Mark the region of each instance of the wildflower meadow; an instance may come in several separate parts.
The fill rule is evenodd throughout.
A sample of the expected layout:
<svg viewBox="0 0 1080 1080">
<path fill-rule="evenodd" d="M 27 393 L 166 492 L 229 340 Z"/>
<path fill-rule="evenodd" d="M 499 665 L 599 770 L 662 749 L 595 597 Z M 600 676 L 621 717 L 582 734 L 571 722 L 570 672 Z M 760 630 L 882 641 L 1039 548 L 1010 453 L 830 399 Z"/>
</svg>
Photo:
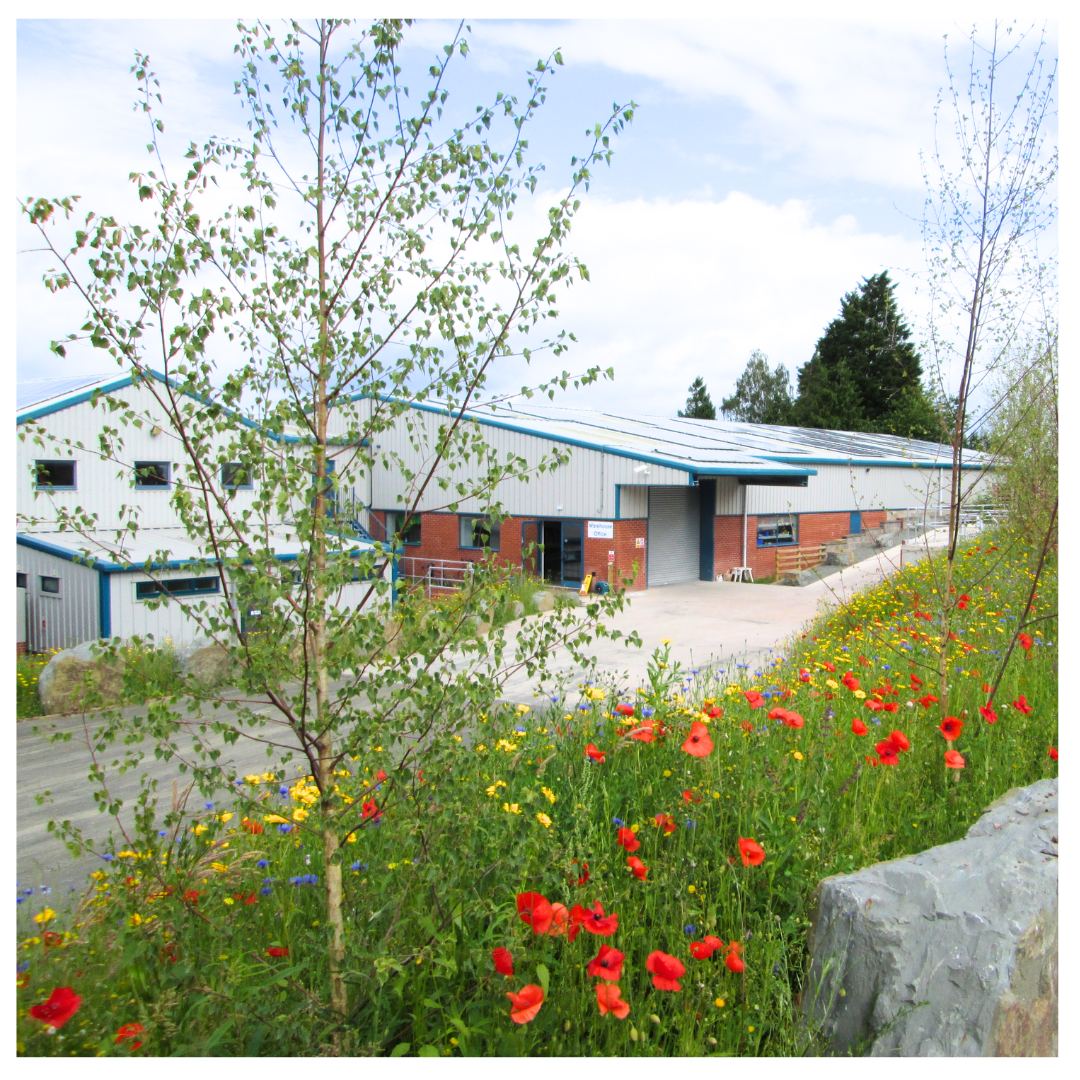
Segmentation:
<svg viewBox="0 0 1080 1080">
<path fill-rule="evenodd" d="M 939 701 L 938 562 L 918 562 L 818 620 L 781 651 L 716 670 L 683 670 L 661 648 L 651 660 L 648 686 L 633 689 L 603 679 L 469 720 L 452 755 L 430 762 L 414 747 L 375 743 L 339 771 L 338 795 L 362 806 L 358 826 L 342 846 L 348 1012 L 344 1021 L 329 1007 L 318 790 L 306 772 L 270 768 L 207 800 L 192 791 L 166 814 L 141 807 L 138 833 L 104 850 L 87 894 L 70 912 L 55 912 L 33 889 L 18 897 L 18 1041 L 22 1055 L 682 1056 L 815 1054 L 820 1045 L 801 1019 L 810 900 L 820 879 L 960 838 L 994 797 L 1057 772 L 1056 570 L 1048 565 L 1028 611 L 1036 555 L 1005 531 L 966 546 L 957 562 L 947 644 L 948 691 Z M 1013 639 L 1016 648 L 999 679 L 1001 660 Z"/>
</svg>

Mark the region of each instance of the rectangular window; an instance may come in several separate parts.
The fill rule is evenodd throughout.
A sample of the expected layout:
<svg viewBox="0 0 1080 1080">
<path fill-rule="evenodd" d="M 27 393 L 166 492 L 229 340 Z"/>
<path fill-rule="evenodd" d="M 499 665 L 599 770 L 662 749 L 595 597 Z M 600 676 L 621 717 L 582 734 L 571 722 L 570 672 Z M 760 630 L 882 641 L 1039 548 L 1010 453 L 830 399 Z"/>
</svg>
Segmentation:
<svg viewBox="0 0 1080 1080">
<path fill-rule="evenodd" d="M 232 462 L 222 466 L 222 486 L 228 489 L 252 489 L 253 485 L 250 467 L 244 464 Z"/>
<path fill-rule="evenodd" d="M 134 465 L 135 475 L 135 485 L 136 489 L 166 488 L 170 487 L 170 463 L 164 462 L 136 461 Z"/>
<path fill-rule="evenodd" d="M 28 588 L 28 575 L 25 573 L 17 572 L 17 588 L 21 588 L 25 589 Z"/>
<path fill-rule="evenodd" d="M 163 596 L 181 598 L 207 594 L 217 594 L 220 590 L 220 577 L 209 577 L 167 580 L 160 583 L 154 582 L 136 582 L 136 598 L 140 600 L 154 599 Z"/>
<path fill-rule="evenodd" d="M 758 516 L 757 521 L 757 546 L 762 547 L 793 545 L 798 543 L 797 515 L 775 515 L 771 516 Z"/>
<path fill-rule="evenodd" d="M 399 534 L 402 542 L 409 545 L 421 545 L 421 519 L 419 515 L 415 515 L 408 519 L 407 526 L 402 533 L 402 528 L 406 523 L 406 514 L 402 512 L 387 512 L 386 517 L 388 539 Z"/>
<path fill-rule="evenodd" d="M 487 547 L 494 551 L 499 551 L 500 544 L 501 523 L 486 517 L 474 517 L 462 514 L 459 518 L 459 547 L 464 548 L 480 548 Z"/>
<path fill-rule="evenodd" d="M 37 460 L 36 464 L 36 489 L 76 490 L 76 463 L 72 461 L 45 461 Z"/>
<path fill-rule="evenodd" d="M 60 591 L 60 579 L 52 576 L 40 576 L 40 591 L 44 594 L 59 595 Z"/>
</svg>

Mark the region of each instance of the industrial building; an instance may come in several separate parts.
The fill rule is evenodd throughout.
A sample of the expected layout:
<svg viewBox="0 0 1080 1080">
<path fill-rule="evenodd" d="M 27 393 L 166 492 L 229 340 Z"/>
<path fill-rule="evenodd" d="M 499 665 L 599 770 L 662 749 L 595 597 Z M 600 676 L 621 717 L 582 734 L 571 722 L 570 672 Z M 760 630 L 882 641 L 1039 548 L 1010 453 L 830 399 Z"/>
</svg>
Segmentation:
<svg viewBox="0 0 1080 1080">
<path fill-rule="evenodd" d="M 222 565 L 188 535 L 173 500 L 177 487 L 186 482 L 186 459 L 180 438 L 149 386 L 129 375 L 39 381 L 18 386 L 16 479 L 17 529 L 17 584 L 26 636 L 19 651 L 44 652 L 102 638 L 150 637 L 157 643 L 186 644 L 201 632 L 189 609 L 203 602 L 211 606 L 226 602 Z M 260 532 L 285 571 L 304 551 L 287 513 L 281 522 L 262 522 Z M 257 470 L 248 478 L 235 463 L 223 462 L 215 481 L 228 491 L 233 512 L 249 508 L 261 481 Z M 106 424 L 123 432 L 123 462 L 102 453 L 100 437 Z M 337 602 L 344 609 L 359 605 L 369 589 L 361 580 L 344 584 Z M 60 507 L 83 518 L 89 525 L 82 530 L 61 529 Z M 137 505 L 138 532 L 126 531 L 122 507 Z M 111 406 L 119 402 L 134 423 L 121 427 Z M 347 546 L 351 554 L 375 549 L 372 543 L 350 539 Z M 276 439 L 284 454 L 301 441 L 297 435 Z M 257 611 L 245 609 L 237 612 L 246 627 L 259 617 Z M 381 570 L 389 580 L 395 572 L 389 557 Z M 153 375 L 159 389 L 167 384 L 163 375 Z"/>
<path fill-rule="evenodd" d="M 453 580 L 454 570 L 482 557 L 485 543 L 501 563 L 525 568 L 557 586 L 579 587 L 587 574 L 599 581 L 632 579 L 632 590 L 697 579 L 715 580 L 742 566 L 768 577 L 776 566 L 776 549 L 821 544 L 880 525 L 891 515 L 924 521 L 948 510 L 952 454 L 949 446 L 885 435 L 615 413 L 517 403 L 467 411 L 464 421 L 477 427 L 497 459 L 516 456 L 535 466 L 555 454 L 569 455 L 566 463 L 534 474 L 527 484 L 511 478 L 499 484 L 491 497 L 507 516 L 486 521 L 480 500 L 465 500 L 451 513 L 446 490 L 429 483 L 412 520 L 402 516 L 414 501 L 399 469 L 378 469 L 366 480 L 371 534 L 382 540 L 405 524 L 403 570 L 407 577 Z M 383 456 L 421 474 L 454 411 L 435 403 L 413 403 L 409 426 L 400 419 L 377 437 Z M 964 498 L 975 499 L 985 487 L 989 459 L 972 451 L 964 451 Z M 338 414 L 334 431 L 343 432 L 379 404 L 360 396 Z M 488 467 L 475 463 L 451 473 L 443 466 L 436 474 L 458 482 L 479 479 Z"/>
</svg>

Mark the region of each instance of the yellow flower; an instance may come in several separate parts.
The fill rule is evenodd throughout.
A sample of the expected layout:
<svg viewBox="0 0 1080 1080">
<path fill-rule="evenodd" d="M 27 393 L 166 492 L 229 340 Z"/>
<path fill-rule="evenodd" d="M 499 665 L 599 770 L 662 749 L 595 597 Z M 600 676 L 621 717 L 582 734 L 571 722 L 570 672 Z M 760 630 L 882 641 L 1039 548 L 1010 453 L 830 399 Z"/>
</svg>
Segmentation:
<svg viewBox="0 0 1080 1080">
<path fill-rule="evenodd" d="M 230 897 L 224 899 L 224 903 L 227 905 L 232 905 L 236 902 Z"/>
<path fill-rule="evenodd" d="M 55 911 L 50 908 L 46 907 L 38 914 L 33 917 L 33 921 L 41 925 L 42 925 L 50 921 L 56 917 Z"/>
<path fill-rule="evenodd" d="M 860 700 L 866 698 L 866 694 L 862 689 L 854 691 L 854 696 Z"/>
<path fill-rule="evenodd" d="M 826 679 L 826 685 L 832 689 L 838 689 L 839 685 L 835 680 L 831 679 Z"/>
<path fill-rule="evenodd" d="M 586 693 L 586 697 L 591 700 L 603 700 L 606 696 L 604 691 L 596 687 L 592 687 Z"/>
<path fill-rule="evenodd" d="M 479 744 L 476 748 L 476 753 L 481 753 L 486 752 L 487 748 L 484 744 Z"/>
<path fill-rule="evenodd" d="M 524 704 L 520 704 L 516 706 L 516 710 L 521 716 L 531 711 L 529 706 Z"/>
<path fill-rule="evenodd" d="M 211 866 L 216 872 L 222 873 L 228 870 L 228 865 L 220 862 L 212 862 Z"/>
<path fill-rule="evenodd" d="M 725 999 L 721 997 L 716 998 L 714 1003 L 717 1008 L 721 1008 L 725 1007 L 726 1003 Z"/>
<path fill-rule="evenodd" d="M 244 781 L 248 784 L 254 786 L 258 785 L 260 782 L 260 776 L 253 774 L 249 774 L 244 777 Z"/>
<path fill-rule="evenodd" d="M 536 813 L 537 820 L 546 828 L 550 828 L 552 824 L 552 819 L 547 814 L 541 813 Z"/>
<path fill-rule="evenodd" d="M 274 782 L 276 778 L 275 774 L 268 772 L 262 773 L 262 780 L 269 783 Z M 356 760 L 355 758 L 352 760 Z"/>
<path fill-rule="evenodd" d="M 804 759 L 804 755 L 799 751 L 794 751 L 792 755 L 796 760 L 801 761 Z"/>
<path fill-rule="evenodd" d="M 696 887 L 694 885 L 690 885 L 689 887 L 688 885 L 688 892 L 693 895 L 696 891 Z"/>
<path fill-rule="evenodd" d="M 279 815 L 274 814 L 264 816 L 264 822 L 270 824 L 289 824 L 288 819 Z"/>
<path fill-rule="evenodd" d="M 673 643 L 673 639 L 665 638 L 666 639 L 661 639 L 661 643 L 665 645 Z"/>
<path fill-rule="evenodd" d="M 504 811 L 515 814 L 520 814 L 521 811 L 518 803 L 508 803 L 504 802 L 503 807 Z"/>
<path fill-rule="evenodd" d="M 542 792 L 552 805 L 556 802 L 556 797 L 554 793 L 547 787 L 542 787 Z"/>
<path fill-rule="evenodd" d="M 141 917 L 138 913 L 134 913 L 129 919 L 130 925 L 135 926 L 141 925 L 142 921 L 143 921 Z"/>
<path fill-rule="evenodd" d="M 301 808 L 298 808 L 294 810 L 292 815 L 293 821 L 302 822 L 309 816 L 309 812 Z"/>
<path fill-rule="evenodd" d="M 346 843 L 357 843 L 357 837 L 355 832 L 351 832 L 346 838 Z"/>
<path fill-rule="evenodd" d="M 219 820 L 226 824 L 234 815 L 230 812 L 226 812 L 220 815 Z"/>
<path fill-rule="evenodd" d="M 666 778 L 670 778 L 672 774 L 671 770 L 664 770 L 663 775 Z"/>
<path fill-rule="evenodd" d="M 197 837 L 207 830 L 207 826 L 200 824 L 198 824 L 194 826 L 193 825 L 192 830 Z"/>
</svg>

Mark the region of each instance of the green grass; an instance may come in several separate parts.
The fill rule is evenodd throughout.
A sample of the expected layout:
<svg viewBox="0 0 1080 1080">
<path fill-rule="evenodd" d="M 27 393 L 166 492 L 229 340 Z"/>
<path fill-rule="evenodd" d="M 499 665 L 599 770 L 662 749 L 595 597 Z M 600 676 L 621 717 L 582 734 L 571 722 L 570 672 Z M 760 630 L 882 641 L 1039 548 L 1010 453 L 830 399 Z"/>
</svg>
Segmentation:
<svg viewBox="0 0 1080 1080">
<path fill-rule="evenodd" d="M 46 947 L 34 922 L 44 898 L 20 905 L 21 951 L 30 984 L 19 992 L 19 1038 L 23 1053 L 127 1054 L 112 1043 L 120 1023 L 141 1022 L 149 1054 L 310 1055 L 322 1053 L 496 1056 L 798 1055 L 821 1050 L 800 1022 L 809 898 L 821 878 L 960 838 L 994 797 L 1057 772 L 1046 750 L 1056 743 L 1056 621 L 1040 621 L 1031 650 L 1017 650 L 998 691 L 993 725 L 979 717 L 983 688 L 1028 597 L 1032 556 L 1017 549 L 1004 560 L 984 542 L 961 559 L 957 591 L 972 596 L 948 655 L 951 687 L 945 707 L 917 702 L 931 687 L 934 624 L 912 616 L 931 607 L 939 562 L 920 562 L 818 623 L 770 663 L 718 672 L 683 672 L 662 652 L 653 658 L 647 692 L 633 695 L 614 685 L 584 686 L 549 712 L 510 710 L 478 720 L 473 741 L 440 764 L 424 762 L 424 778 L 379 746 L 351 764 L 340 790 L 367 800 L 379 768 L 390 775 L 374 798 L 384 812 L 344 847 L 350 1017 L 340 1028 L 327 1008 L 326 934 L 320 850 L 314 810 L 301 830 L 282 833 L 266 812 L 289 816 L 304 801 L 303 785 L 282 799 L 278 777 L 250 779 L 264 831 L 254 836 L 216 808 L 200 810 L 178 826 L 179 845 L 147 828 L 133 855 L 118 853 L 77 914 L 54 920 L 72 935 L 66 944 Z M 532 891 L 569 908 L 599 902 L 620 919 L 612 937 L 536 935 L 517 913 L 515 895 Z M 603 943 L 626 954 L 620 985 L 629 1017 L 600 1016 L 588 964 Z M 62 1046 L 24 1012 L 54 987 L 70 985 L 85 997 Z M 654 950 L 675 956 L 686 966 L 679 993 L 654 988 L 645 962 Z M 744 972 L 728 971 L 721 953 L 694 960 L 688 946 L 708 934 L 743 945 Z M 514 1025 L 506 992 L 544 986 L 546 999 L 534 1020 Z M 716 705 L 724 716 L 707 720 L 712 752 L 697 758 L 681 749 L 691 724 Z M 911 745 L 894 766 L 867 762 L 890 730 L 903 730 Z M 636 828 L 646 880 L 629 872 L 616 821 Z M 874 690 L 898 711 L 873 710 L 839 679 L 849 670 L 872 701 Z M 647 709 L 665 730 L 649 743 L 631 737 Z M 948 745 L 937 728 L 944 712 L 964 719 L 962 737 Z M 767 853 L 761 865 L 743 865 L 739 838 L 753 838 Z M 490 953 L 498 946 L 512 951 L 515 977 L 496 974 Z M 1056 611 L 1053 574 L 1041 586 L 1036 615 Z M 766 717 L 777 704 L 805 718 L 800 729 Z M 942 756 L 950 744 L 962 753 L 965 769 L 946 769 Z M 758 709 L 745 696 L 752 689 L 773 695 Z M 1022 693 L 1032 707 L 1029 716 L 1007 705 Z M 613 713 L 617 702 L 634 703 L 633 719 Z M 588 743 L 606 752 L 603 764 L 586 758 Z M 288 958 L 267 958 L 269 946 L 289 948 Z M 185 889 L 199 890 L 198 906 L 181 901 Z M 869 735 L 853 734 L 855 717 L 865 720 Z M 668 814 L 676 826 L 669 834 L 656 817 Z M 314 873 L 318 884 L 289 882 Z M 171 942 L 178 960 L 161 959 Z"/>
</svg>

